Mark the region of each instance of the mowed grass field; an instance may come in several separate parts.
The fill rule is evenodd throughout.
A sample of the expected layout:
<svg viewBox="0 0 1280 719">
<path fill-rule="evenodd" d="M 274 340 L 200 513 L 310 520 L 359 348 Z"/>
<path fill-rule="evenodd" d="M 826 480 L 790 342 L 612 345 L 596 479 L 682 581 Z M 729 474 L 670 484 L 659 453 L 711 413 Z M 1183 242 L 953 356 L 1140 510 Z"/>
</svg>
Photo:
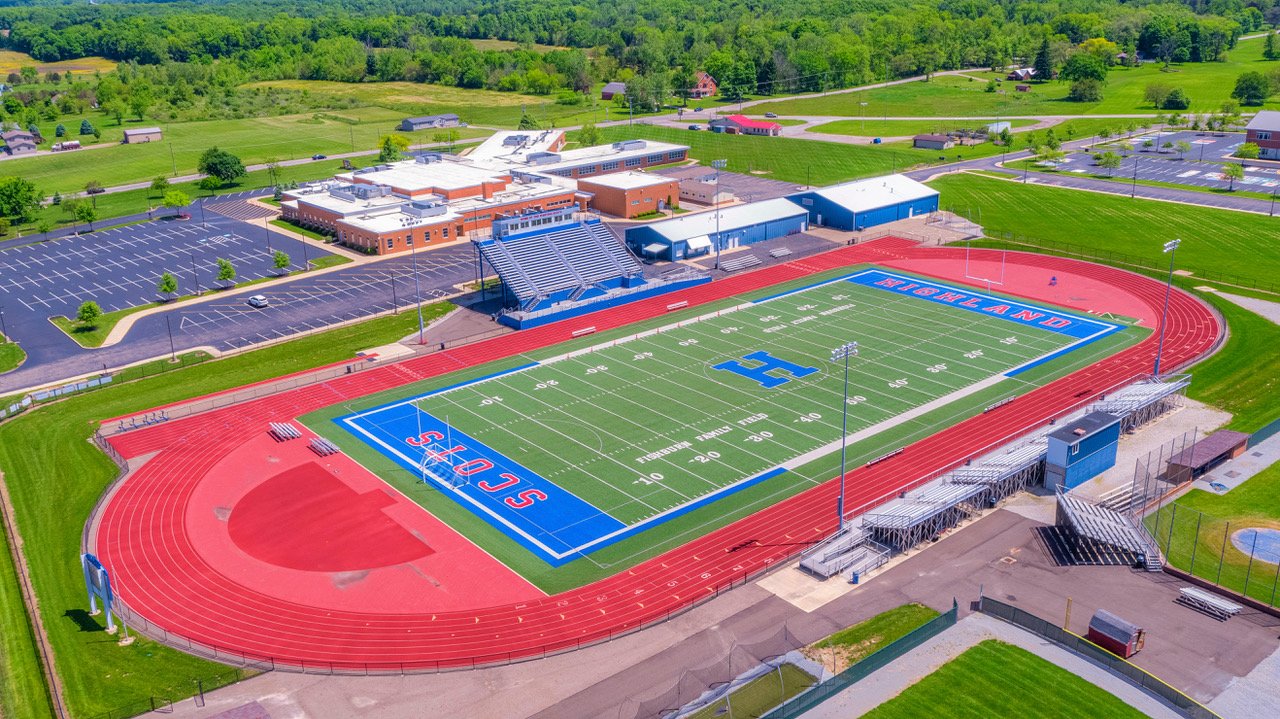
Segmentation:
<svg viewBox="0 0 1280 719">
<path fill-rule="evenodd" d="M 993 242 L 988 245 L 1053 254 L 1069 246 L 1075 253 L 1107 264 L 1116 251 L 1145 261 L 1148 273 L 1163 278 L 1166 259 L 1160 248 L 1170 238 L 1184 239 L 1177 256 L 1178 267 L 1193 272 L 1228 273 L 1244 282 L 1273 283 L 1280 269 L 1280 224 L 1267 216 L 1027 184 L 963 173 L 944 177 L 929 183 L 942 193 L 944 207 L 972 217 L 986 228 L 989 238 L 1012 234 L 1016 243 Z M 1280 326 L 1211 293 L 1195 292 L 1194 287 L 1207 286 L 1280 302 L 1278 297 L 1193 276 L 1175 278 L 1176 283 L 1213 305 L 1229 324 L 1230 337 L 1222 350 L 1191 368 L 1194 376 L 1189 395 L 1234 413 L 1231 428 L 1253 432 L 1280 416 L 1280 354 L 1274 349 L 1280 341 Z"/>
<path fill-rule="evenodd" d="M 732 135 L 639 124 L 601 128 L 602 141 L 611 142 L 634 138 L 681 144 L 691 147 L 689 156 L 708 166 L 714 159 L 727 159 L 726 170 L 804 185 L 820 186 L 861 178 L 899 172 L 915 167 L 939 162 L 939 156 L 945 156 L 947 162 L 999 154 L 1001 148 L 991 143 L 942 151 L 919 150 L 911 147 L 909 141 L 877 145 L 834 143 L 784 137 Z"/>
<path fill-rule="evenodd" d="M 869 719 L 915 719 L 926 716 L 935 719 L 988 719 L 992 717 L 1053 717 L 1057 719 L 1091 719 L 1097 717 L 1112 719 L 1142 719 L 1145 715 L 1105 690 L 1021 648 L 994 640 L 987 640 L 972 647 L 884 704 L 864 715 Z"/>
<path fill-rule="evenodd" d="M 1275 605 L 1280 603 L 1280 592 L 1277 588 L 1278 566 L 1274 563 L 1254 560 L 1251 567 L 1248 552 L 1240 549 L 1231 540 L 1231 536 L 1247 527 L 1280 530 L 1280 463 L 1271 466 L 1223 495 L 1194 488 L 1145 520 L 1150 531 L 1156 536 L 1172 565 L 1265 603 Z"/>
<path fill-rule="evenodd" d="M 33 181 L 45 193 L 82 191 L 88 181 L 95 180 L 107 186 L 194 173 L 201 153 L 215 145 L 236 154 L 246 165 L 310 157 L 316 153 L 329 154 L 376 150 L 379 138 L 394 132 L 403 115 L 383 108 L 353 108 L 348 110 L 236 120 L 159 124 L 164 132 L 164 140 L 156 143 L 118 144 L 124 129 L 141 126 L 137 123 L 99 125 L 104 129 L 104 141 L 118 142 L 113 146 L 6 160 L 0 164 L 0 174 L 19 174 Z M 431 142 L 431 132 L 407 133 L 413 143 Z M 460 128 L 461 137 L 485 136 L 489 132 Z M 67 126 L 73 137 L 78 130 L 78 122 Z"/>
<path fill-rule="evenodd" d="M 810 132 L 869 137 L 897 137 L 928 133 L 945 133 L 951 131 L 965 129 L 974 130 L 983 128 L 992 121 L 943 119 L 929 120 L 909 120 L 851 119 L 825 123 L 807 128 Z M 1022 119 L 1009 121 L 1014 129 L 1036 124 L 1035 120 Z"/>
<path fill-rule="evenodd" d="M 859 340 L 863 353 L 850 361 L 850 460 L 851 467 L 928 435 L 1003 398 L 1105 356 L 1147 334 L 1141 329 L 1123 330 L 1017 376 L 996 381 L 991 378 L 1076 341 L 1047 331 L 912 297 L 842 282 L 821 286 L 697 322 L 678 317 L 473 368 L 307 415 L 301 421 L 544 590 L 557 592 L 612 573 L 828 479 L 838 465 L 842 368 L 830 363 L 829 350 L 848 340 Z M 660 530 L 644 531 L 555 567 L 526 547 L 535 538 L 570 557 L 570 532 L 582 531 L 572 514 L 528 530 L 518 541 L 470 511 L 450 489 L 435 482 L 423 484 L 416 464 L 423 453 L 406 450 L 401 437 L 414 435 L 415 420 L 404 419 L 360 436 L 332 420 L 389 404 L 401 403 L 383 412 L 401 411 L 406 400 L 415 401 L 458 433 L 481 441 L 512 465 L 519 465 L 584 501 L 619 525 L 633 525 L 680 506 L 682 512 L 661 517 Z M 761 349 L 814 371 L 771 389 L 713 365 L 735 360 L 754 367 L 744 356 Z M 418 400 L 425 393 L 593 346 L 592 351 Z M 689 512 L 686 504 L 780 465 L 789 470 L 750 484 Z M 740 302 L 844 275 L 847 271 L 734 299 Z M 500 513 L 505 495 L 484 498 Z M 881 423 L 915 409 L 902 423 Z M 402 453 L 398 462 L 388 457 L 389 450 Z M 924 407 L 942 396 L 948 401 Z M 483 496 L 469 488 L 466 497 Z"/>
<path fill-rule="evenodd" d="M 1069 82 L 1030 83 L 1032 91 L 1024 93 L 1015 92 L 1015 81 L 1002 81 L 1001 92 L 989 93 L 984 90 L 989 77 L 1003 80 L 1004 74 L 976 71 L 966 74 L 979 79 L 971 80 L 967 76 L 939 75 L 928 81 L 918 81 L 858 92 L 835 94 L 815 98 L 777 101 L 753 106 L 751 111 L 761 113 L 769 111 L 782 115 L 840 115 L 853 117 L 974 116 L 1021 116 L 1143 113 L 1153 115 L 1160 112 L 1143 98 L 1146 85 L 1155 82 L 1164 82 L 1183 89 L 1193 101 L 1189 112 L 1216 112 L 1224 101 L 1228 101 L 1237 77 L 1250 69 L 1266 72 L 1280 65 L 1280 61 L 1267 61 L 1262 58 L 1264 38 L 1241 41 L 1229 54 L 1226 62 L 1176 64 L 1165 72 L 1156 61 L 1134 68 L 1112 68 L 1100 102 L 1074 102 L 1067 100 Z M 1280 97 L 1270 99 L 1263 109 L 1280 109 Z"/>
</svg>

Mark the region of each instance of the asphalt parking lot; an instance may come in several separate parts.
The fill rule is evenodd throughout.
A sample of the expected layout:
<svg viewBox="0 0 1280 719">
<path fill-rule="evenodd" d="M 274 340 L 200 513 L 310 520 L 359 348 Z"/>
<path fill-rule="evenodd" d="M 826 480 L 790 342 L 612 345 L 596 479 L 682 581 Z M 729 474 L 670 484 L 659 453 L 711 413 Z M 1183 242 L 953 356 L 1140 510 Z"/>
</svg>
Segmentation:
<svg viewBox="0 0 1280 719">
<path fill-rule="evenodd" d="M 758 176 L 731 172 L 719 172 L 719 181 L 723 187 L 744 202 L 753 202 L 785 196 L 802 190 L 803 186 Z M 706 177 L 715 175 L 715 170 L 705 166 L 697 165 L 668 168 L 655 170 L 655 173 L 681 180 Z"/>
<path fill-rule="evenodd" d="M 1136 166 L 1138 180 L 1225 190 L 1232 187 L 1232 182 L 1221 174 L 1221 165 L 1227 162 L 1240 163 L 1230 155 L 1243 143 L 1244 135 L 1240 133 L 1211 134 L 1186 131 L 1135 138 L 1131 142 L 1135 147 L 1111 176 L 1117 179 L 1133 179 Z M 1273 193 L 1280 184 L 1280 164 L 1245 161 L 1244 178 L 1234 182 L 1234 189 Z M 1092 152 L 1073 152 L 1059 166 L 1060 172 L 1107 175 L 1107 171 L 1094 164 L 1093 153 L 1117 149 L 1114 144 L 1093 146 Z M 1193 148 L 1183 156 L 1171 149 L 1158 153 L 1155 148 L 1181 141 L 1189 143 Z M 1143 139 L 1150 139 L 1154 145 L 1150 148 L 1143 148 Z"/>
</svg>

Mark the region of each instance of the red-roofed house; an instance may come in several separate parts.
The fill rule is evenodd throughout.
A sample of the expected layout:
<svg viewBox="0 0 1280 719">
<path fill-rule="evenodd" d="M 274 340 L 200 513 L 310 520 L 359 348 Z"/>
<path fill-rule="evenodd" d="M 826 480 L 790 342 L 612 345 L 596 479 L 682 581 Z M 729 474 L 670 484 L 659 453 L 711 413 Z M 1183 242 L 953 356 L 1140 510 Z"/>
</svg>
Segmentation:
<svg viewBox="0 0 1280 719">
<path fill-rule="evenodd" d="M 690 98 L 695 99 L 701 99 L 715 95 L 718 91 L 718 86 L 714 78 L 704 71 L 697 71 L 695 78 L 695 83 L 693 87 L 690 91 Z"/>
<path fill-rule="evenodd" d="M 740 134 L 774 136 L 779 136 L 782 126 L 775 122 L 754 119 L 741 115 L 731 115 L 729 116 L 715 118 L 708 123 L 711 130 L 715 132 L 722 132 L 728 134 Z"/>
</svg>

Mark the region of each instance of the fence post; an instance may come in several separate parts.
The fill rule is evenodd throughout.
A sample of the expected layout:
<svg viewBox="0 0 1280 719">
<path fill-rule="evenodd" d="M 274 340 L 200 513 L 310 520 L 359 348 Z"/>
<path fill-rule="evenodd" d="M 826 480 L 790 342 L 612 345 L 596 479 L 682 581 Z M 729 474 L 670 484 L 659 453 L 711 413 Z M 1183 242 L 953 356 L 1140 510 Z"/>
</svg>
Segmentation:
<svg viewBox="0 0 1280 719">
<path fill-rule="evenodd" d="M 1215 578 L 1215 584 L 1220 584 L 1220 580 L 1223 562 L 1225 561 L 1225 553 L 1226 545 L 1229 540 L 1228 537 L 1230 523 L 1228 520 L 1224 526 L 1224 531 L 1217 574 Z"/>
<path fill-rule="evenodd" d="M 1176 515 L 1178 507 L 1177 502 L 1172 505 L 1172 513 L 1169 525 L 1168 538 L 1166 542 L 1166 551 L 1171 553 L 1173 530 L 1176 524 Z"/>
<path fill-rule="evenodd" d="M 1242 594 L 1247 597 L 1248 595 L 1248 586 L 1251 575 L 1251 571 L 1255 553 L 1258 534 L 1257 529 L 1254 529 L 1253 540 L 1251 545 L 1251 549 Z"/>
<path fill-rule="evenodd" d="M 1277 582 L 1280 581 L 1280 562 L 1277 562 L 1275 576 L 1273 579 L 1273 589 L 1269 603 L 1271 606 L 1275 606 L 1275 598 L 1277 586 Z"/>
<path fill-rule="evenodd" d="M 1200 536 L 1201 524 L 1203 517 L 1203 512 L 1197 511 L 1197 523 L 1192 544 L 1192 552 L 1189 571 L 1192 576 L 1195 576 L 1194 569 L 1195 562 L 1198 546 Z M 1170 548 L 1169 553 L 1172 554 L 1172 548 Z M 1276 566 L 1280 567 L 1280 563 Z"/>
</svg>

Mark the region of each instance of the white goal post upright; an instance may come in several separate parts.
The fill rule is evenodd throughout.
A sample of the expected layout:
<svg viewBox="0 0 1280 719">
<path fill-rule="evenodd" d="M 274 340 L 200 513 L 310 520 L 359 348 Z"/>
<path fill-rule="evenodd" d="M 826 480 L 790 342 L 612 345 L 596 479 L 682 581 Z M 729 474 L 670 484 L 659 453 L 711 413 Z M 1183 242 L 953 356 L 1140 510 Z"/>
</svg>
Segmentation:
<svg viewBox="0 0 1280 719">
<path fill-rule="evenodd" d="M 986 283 L 988 293 L 991 291 L 992 285 L 1003 286 L 1004 282 L 1007 250 L 1000 250 L 1000 268 L 999 279 L 972 275 L 970 268 L 970 259 L 972 239 L 965 239 L 965 245 L 966 249 L 965 256 L 965 269 L 964 274 L 965 278 Z"/>
</svg>

